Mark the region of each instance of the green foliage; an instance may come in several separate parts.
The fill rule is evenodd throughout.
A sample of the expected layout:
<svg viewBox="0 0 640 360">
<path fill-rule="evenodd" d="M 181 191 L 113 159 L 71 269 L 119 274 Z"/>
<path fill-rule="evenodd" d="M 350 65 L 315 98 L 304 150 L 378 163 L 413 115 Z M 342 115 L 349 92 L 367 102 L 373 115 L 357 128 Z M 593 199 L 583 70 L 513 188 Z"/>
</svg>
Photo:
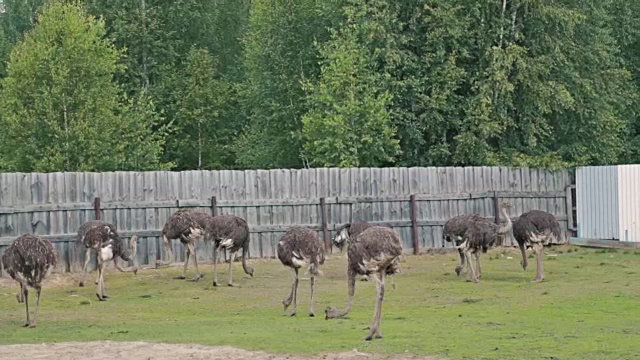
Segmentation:
<svg viewBox="0 0 640 360">
<path fill-rule="evenodd" d="M 324 42 L 329 36 L 326 27 L 334 21 L 335 12 L 328 10 L 332 4 L 339 7 L 340 0 L 332 0 L 325 4 L 312 0 L 306 0 L 293 2 L 281 0 L 261 0 L 252 2 L 249 26 L 249 31 L 244 40 L 246 44 L 244 61 L 246 73 L 246 77 L 241 89 L 242 106 L 247 117 L 247 121 L 245 134 L 238 138 L 236 145 L 238 164 L 244 167 L 260 168 L 297 167 L 302 166 L 301 118 L 307 110 L 302 82 L 316 77 L 319 72 L 317 49 L 313 42 Z"/>
<path fill-rule="evenodd" d="M 321 166 L 362 167 L 382 166 L 391 163 L 399 152 L 399 143 L 395 136 L 395 130 L 390 123 L 390 117 L 387 108 L 391 101 L 391 94 L 379 85 L 385 84 L 384 78 L 374 71 L 368 62 L 370 58 L 367 49 L 358 44 L 355 32 L 346 29 L 349 33 L 336 37 L 321 49 L 320 53 L 324 59 L 320 81 L 316 84 L 310 82 L 307 87 L 310 92 L 309 101 L 310 111 L 302 118 L 303 126 L 304 149 L 311 165 Z"/>
<path fill-rule="evenodd" d="M 375 290 L 373 282 L 357 282 L 353 307 L 347 319 L 325 320 L 322 311 L 329 305 L 343 308 L 347 303 L 346 258 L 335 254 L 321 268 L 324 275 L 317 280 L 315 291 L 315 317 L 309 317 L 309 283 L 307 275 L 300 277 L 296 318 L 283 316 L 282 300 L 291 290 L 290 271 L 274 259 L 250 260 L 257 269 L 254 278 L 243 274 L 238 263 L 234 263 L 234 279 L 240 287 L 211 287 L 212 264 L 198 263 L 206 278 L 196 283 L 172 279 L 181 273 L 181 267 L 162 269 L 141 269 L 137 275 L 108 271 L 105 279 L 111 299 L 98 303 L 92 286 L 79 288 L 72 276 L 55 274 L 44 284 L 37 328 L 25 330 L 19 328 L 25 319 L 24 305 L 15 301 L 17 282 L 0 281 L 2 320 L 0 343 L 5 344 L 93 341 L 136 341 L 192 344 L 223 345 L 277 353 L 282 357 L 297 354 L 318 354 L 316 360 L 329 353 L 346 352 L 345 358 L 419 359 L 423 356 L 433 359 L 582 359 L 586 360 L 633 359 L 637 356 L 637 337 L 640 332 L 637 284 L 639 254 L 599 253 L 592 249 L 581 248 L 576 252 L 544 257 L 546 282 L 530 283 L 535 273 L 535 261 L 524 272 L 519 263 L 520 255 L 518 249 L 492 250 L 482 256 L 482 283 L 471 285 L 452 271 L 458 260 L 458 254 L 403 257 L 393 290 L 388 277 L 382 312 L 382 340 L 364 341 L 373 313 Z M 353 349 L 378 356 L 354 356 Z M 219 276 L 225 277 L 226 266 L 219 267 Z M 567 247 L 546 247 L 546 253 Z"/>
<path fill-rule="evenodd" d="M 173 1 L 149 0 L 96 0 L 82 2 L 90 14 L 102 19 L 103 35 L 118 54 L 106 93 L 109 99 L 97 100 L 88 109 L 108 123 L 127 121 L 114 119 L 137 108 L 152 112 L 142 127 L 154 129 L 169 145 L 161 151 L 161 168 L 174 164 L 176 169 L 269 168 L 362 164 L 409 166 L 492 165 L 564 168 L 573 166 L 640 162 L 640 1 L 602 0 L 565 0 L 550 2 L 541 0 L 477 1 L 416 0 L 399 1 L 379 0 L 257 0 Z M 47 109 L 31 106 L 37 97 L 40 104 L 60 104 L 61 92 L 48 99 L 28 84 L 17 85 L 7 78 L 9 53 L 35 25 L 36 14 L 46 1 L 3 0 L 7 12 L 0 15 L 0 80 L 0 86 L 18 86 L 25 91 L 11 90 L 13 99 L 3 101 L 0 123 L 17 122 L 20 105 L 38 115 Z M 28 155 L 50 164 L 42 168 L 61 169 L 72 163 L 95 167 L 76 154 L 74 159 L 60 160 L 66 150 L 96 152 L 90 125 L 59 136 L 65 139 L 72 135 L 86 140 L 88 144 L 54 141 L 71 147 Z M 29 153 L 0 150 L 0 169 L 14 169 L 33 160 L 22 159 Z M 214 63 L 194 70 L 193 48 L 208 52 Z M 75 46 L 44 41 L 35 57 L 52 56 L 58 49 Z M 49 66 L 30 70 L 41 79 L 47 77 L 57 82 L 61 75 Z M 80 64 L 90 64 L 95 54 L 81 51 L 67 57 Z M 11 130 L 0 134 L 8 150 L 19 141 Z M 70 33 L 84 30 L 79 26 L 66 27 L 71 39 L 82 36 Z M 107 167 L 128 167 L 127 159 L 118 159 Z M 193 86 L 194 75 L 210 82 Z M 37 64 L 25 62 L 22 71 Z M 67 100 L 85 104 L 84 98 Z M 153 168 L 154 161 L 143 166 Z"/>
<path fill-rule="evenodd" d="M 44 6 L 35 27 L 12 50 L 8 67 L 8 75 L 2 82 L 0 105 L 3 114 L 1 127 L 6 130 L 0 150 L 5 155 L 4 171 L 103 171 L 107 170 L 145 168 L 167 168 L 157 160 L 163 141 L 163 128 L 156 132 L 151 131 L 157 120 L 150 103 L 143 98 L 135 103 L 124 103 L 118 86 L 113 80 L 114 74 L 122 69 L 118 64 L 119 52 L 105 37 L 104 22 L 87 15 L 81 7 L 56 1 Z M 135 142 L 127 142 L 122 139 L 128 139 Z"/>
<path fill-rule="evenodd" d="M 178 89 L 177 103 L 176 107 L 177 111 L 175 125 L 176 130 L 173 135 L 168 151 L 183 169 L 210 169 L 221 168 L 224 164 L 233 162 L 225 159 L 231 156 L 230 146 L 233 136 L 232 127 L 227 124 L 223 124 L 222 118 L 225 108 L 225 102 L 228 101 L 230 89 L 226 82 L 217 78 L 215 61 L 206 49 L 193 48 L 189 54 L 187 66 L 180 78 L 184 80 Z"/>
</svg>

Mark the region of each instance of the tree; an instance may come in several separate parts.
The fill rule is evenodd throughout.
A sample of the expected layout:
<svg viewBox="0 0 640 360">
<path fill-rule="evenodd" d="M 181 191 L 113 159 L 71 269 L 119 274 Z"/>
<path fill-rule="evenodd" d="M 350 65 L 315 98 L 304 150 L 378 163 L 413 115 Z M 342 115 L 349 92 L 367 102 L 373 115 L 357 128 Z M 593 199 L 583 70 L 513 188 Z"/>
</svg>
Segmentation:
<svg viewBox="0 0 640 360">
<path fill-rule="evenodd" d="M 206 49 L 193 48 L 190 52 L 186 69 L 181 77 L 185 80 L 178 89 L 178 98 L 175 130 L 168 151 L 178 164 L 178 169 L 215 169 L 222 168 L 224 164 L 233 162 L 224 160 L 231 156 L 232 152 L 229 148 L 234 136 L 234 131 L 233 127 L 223 123 L 222 118 L 229 95 L 229 85 L 218 77 L 215 60 Z"/>
<path fill-rule="evenodd" d="M 319 51 L 324 59 L 319 83 L 309 83 L 307 87 L 310 92 L 308 99 L 310 110 L 302 119 L 303 128 L 304 149 L 311 165 L 328 166 L 353 167 L 365 166 L 370 167 L 390 165 L 399 151 L 399 143 L 395 136 L 395 130 L 390 123 L 390 115 L 387 109 L 392 99 L 391 94 L 382 86 L 387 80 L 372 69 L 369 62 L 372 57 L 362 45 L 358 44 L 355 32 L 347 30 L 336 36 Z"/>
<path fill-rule="evenodd" d="M 307 109 L 302 83 L 309 79 L 314 79 L 319 75 L 318 52 L 314 43 L 323 43 L 330 36 L 326 28 L 335 22 L 336 9 L 340 9 L 341 0 L 332 0 L 328 2 L 320 2 L 313 0 L 290 1 L 278 0 L 252 0 L 249 30 L 244 39 L 245 44 L 245 78 L 240 91 L 241 102 L 247 121 L 244 132 L 235 144 L 238 166 L 252 168 L 302 167 L 302 155 L 301 120 Z"/>
<path fill-rule="evenodd" d="M 118 63 L 120 54 L 106 37 L 104 22 L 86 14 L 82 6 L 56 1 L 43 6 L 37 20 L 37 25 L 13 48 L 8 65 L 8 76 L 2 80 L 0 109 L 3 114 L 1 128 L 6 129 L 0 152 L 5 155 L 4 170 L 13 171 L 99 171 L 167 168 L 170 164 L 159 163 L 166 128 L 157 126 L 158 118 L 151 103 L 143 96 L 135 101 L 127 100 L 113 79 L 115 74 L 123 69 Z"/>
</svg>

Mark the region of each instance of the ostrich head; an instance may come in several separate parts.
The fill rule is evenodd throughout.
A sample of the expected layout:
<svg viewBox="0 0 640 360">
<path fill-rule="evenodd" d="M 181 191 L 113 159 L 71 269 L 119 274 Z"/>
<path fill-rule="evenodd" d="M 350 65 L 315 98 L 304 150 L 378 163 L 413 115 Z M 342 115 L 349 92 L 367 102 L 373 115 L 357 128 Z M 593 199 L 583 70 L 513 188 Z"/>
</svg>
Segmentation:
<svg viewBox="0 0 640 360">
<path fill-rule="evenodd" d="M 350 239 L 350 233 L 349 235 L 350 228 L 350 224 L 347 224 L 337 229 L 337 232 L 332 241 L 332 244 L 338 248 L 342 251 L 343 251 L 345 244 L 347 244 Z"/>
</svg>

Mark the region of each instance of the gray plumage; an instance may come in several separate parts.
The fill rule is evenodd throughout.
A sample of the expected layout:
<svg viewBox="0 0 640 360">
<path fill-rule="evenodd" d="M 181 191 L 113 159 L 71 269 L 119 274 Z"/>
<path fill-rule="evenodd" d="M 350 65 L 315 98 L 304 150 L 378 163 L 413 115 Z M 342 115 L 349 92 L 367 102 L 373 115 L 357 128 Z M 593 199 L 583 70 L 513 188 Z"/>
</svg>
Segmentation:
<svg viewBox="0 0 640 360">
<path fill-rule="evenodd" d="M 20 284 L 20 291 L 17 296 L 18 302 L 24 302 L 26 307 L 26 322 L 23 326 L 34 327 L 37 325 L 37 320 L 40 296 L 42 288 L 41 283 L 51 272 L 57 263 L 57 259 L 56 254 L 52 245 L 49 241 L 33 234 L 24 234 L 14 240 L 5 251 L 2 257 L 3 267 L 10 276 Z M 28 287 L 33 287 L 36 291 L 36 309 L 32 320 L 30 316 L 28 298 Z"/>
<path fill-rule="evenodd" d="M 457 249 L 460 259 L 460 264 L 456 266 L 455 271 L 458 277 L 464 268 L 465 260 L 465 256 L 463 250 L 457 247 L 462 243 L 462 240 L 467 230 L 468 223 L 469 224 L 476 221 L 480 221 L 484 218 L 477 214 L 463 214 L 451 218 L 445 222 L 443 229 L 443 241 L 452 242 Z"/>
<path fill-rule="evenodd" d="M 402 252 L 402 242 L 397 232 L 390 228 L 379 226 L 374 226 L 365 230 L 352 240 L 348 240 L 348 280 L 349 296 L 347 308 L 341 311 L 334 307 L 330 306 L 325 309 L 325 318 L 330 319 L 342 317 L 349 313 L 352 307 L 355 290 L 355 278 L 357 274 L 368 275 L 376 281 L 377 293 L 374 319 L 369 329 L 369 335 L 364 339 L 369 340 L 383 337 L 379 329 L 381 316 L 381 306 L 383 301 L 385 288 L 385 278 L 387 274 L 396 274 L 399 270 L 399 263 Z"/>
<path fill-rule="evenodd" d="M 89 246 L 85 243 L 84 238 L 88 231 L 93 228 L 97 226 L 108 226 L 112 231 L 117 233 L 115 226 L 106 222 L 102 220 L 89 220 L 84 223 L 78 227 L 78 234 L 76 237 L 76 244 L 79 246 L 83 246 L 86 250 L 84 256 L 84 264 L 82 267 L 82 272 L 78 285 L 84 286 L 84 280 L 87 274 L 87 269 L 89 265 L 89 261 L 91 260 L 91 250 L 96 251 L 96 248 Z M 113 261 L 117 269 L 124 272 L 124 270 L 119 266 L 117 261 Z M 97 277 L 95 283 L 99 283 Z"/>
<path fill-rule="evenodd" d="M 223 248 L 230 253 L 227 286 L 233 286 L 232 269 L 232 265 L 239 250 L 242 250 L 242 266 L 245 273 L 253 277 L 254 269 L 248 266 L 246 261 L 250 238 L 249 233 L 249 229 L 246 221 L 238 216 L 227 214 L 213 216 L 209 222 L 207 228 L 207 237 L 214 242 L 214 250 L 213 254 L 214 262 L 214 273 L 213 286 L 218 286 L 217 275 L 217 264 Z"/>
<path fill-rule="evenodd" d="M 314 307 L 314 297 L 315 277 L 320 275 L 319 266 L 325 263 L 325 256 L 324 245 L 316 231 L 307 228 L 299 227 L 293 227 L 286 231 L 279 240 L 277 247 L 277 256 L 283 265 L 291 268 L 293 276 L 292 288 L 289 297 L 283 300 L 284 311 L 293 303 L 293 308 L 290 316 L 296 316 L 298 277 L 299 269 L 304 266 L 308 267 L 310 277 L 311 295 L 309 316 L 315 316 Z"/>
<path fill-rule="evenodd" d="M 512 223 L 506 210 L 511 205 L 503 201 L 501 208 L 503 215 L 506 220 L 506 225 L 501 226 L 488 219 L 475 214 L 460 215 L 450 219 L 445 224 L 443 231 L 443 236 L 446 241 L 453 242 L 459 253 L 461 263 L 455 269 L 458 276 L 467 265 L 469 270 L 467 278 L 468 281 L 478 282 L 481 275 L 480 256 L 480 252 L 485 253 L 495 244 L 499 236 L 503 236 L 510 231 L 512 227 Z M 472 253 L 475 257 L 475 268 L 472 264 Z"/>
<path fill-rule="evenodd" d="M 185 262 L 183 268 L 182 274 L 175 279 L 186 279 L 186 272 L 191 255 L 193 255 L 196 272 L 196 276 L 190 281 L 198 281 L 205 276 L 199 272 L 196 250 L 196 241 L 200 240 L 205 238 L 206 229 L 212 217 L 210 214 L 201 211 L 190 209 L 182 209 L 175 212 L 166 222 L 162 231 L 163 245 L 168 258 L 168 263 L 161 260 L 156 260 L 156 267 L 173 263 L 174 259 L 173 253 L 170 242 L 174 239 L 179 239 L 185 246 Z"/>
<path fill-rule="evenodd" d="M 83 287 L 90 259 L 91 253 L 93 251 L 97 253 L 99 245 L 99 242 L 85 242 L 85 234 L 91 229 L 95 227 L 106 226 L 113 232 L 117 234 L 116 228 L 114 225 L 102 220 L 88 220 L 79 227 L 77 232 L 76 243 L 86 248 L 84 263 L 82 270 L 79 286 Z M 117 260 L 114 260 L 114 264 L 117 270 L 123 272 L 127 272 L 118 264 Z M 95 284 L 99 281 L 96 277 Z"/>
<path fill-rule="evenodd" d="M 116 263 L 117 257 L 127 261 L 134 261 L 135 265 L 131 271 L 137 274 L 137 262 L 136 258 L 137 240 L 137 235 L 131 237 L 128 249 L 126 244 L 114 230 L 112 225 L 108 224 L 101 226 L 93 226 L 88 229 L 84 235 L 83 242 L 86 247 L 96 249 L 98 254 L 97 258 L 98 262 L 98 278 L 97 282 L 96 295 L 100 301 L 104 301 L 108 298 L 104 284 L 104 272 L 106 264 L 110 261 Z"/>
<path fill-rule="evenodd" d="M 558 221 L 553 215 L 547 212 L 539 210 L 532 210 L 521 215 L 514 221 L 513 228 L 513 234 L 519 246 L 522 256 L 521 264 L 524 270 L 528 266 L 526 251 L 526 247 L 530 246 L 533 250 L 536 256 L 537 267 L 534 281 L 539 282 L 544 280 L 544 272 L 542 260 L 542 250 L 544 245 L 548 244 L 551 239 L 555 238 L 556 240 L 563 239 L 562 230 Z"/>
</svg>

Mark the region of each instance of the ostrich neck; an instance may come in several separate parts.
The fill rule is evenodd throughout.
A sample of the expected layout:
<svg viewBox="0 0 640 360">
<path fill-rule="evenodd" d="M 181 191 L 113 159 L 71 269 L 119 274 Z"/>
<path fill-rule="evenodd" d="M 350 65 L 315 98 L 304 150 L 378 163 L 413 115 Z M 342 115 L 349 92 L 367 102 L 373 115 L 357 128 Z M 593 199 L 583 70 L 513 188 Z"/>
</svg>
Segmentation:
<svg viewBox="0 0 640 360">
<path fill-rule="evenodd" d="M 502 206 L 501 211 L 506 220 L 506 224 L 503 226 L 499 227 L 498 232 L 500 234 L 504 234 L 511 230 L 512 226 L 512 223 L 510 218 L 504 207 L 503 208 Z"/>
<path fill-rule="evenodd" d="M 348 276 L 348 303 L 346 308 L 338 313 L 336 317 L 342 317 L 346 315 L 350 312 L 352 308 L 354 295 L 355 291 L 355 280 L 356 276 L 354 272 L 350 270 L 349 269 Z"/>
</svg>

